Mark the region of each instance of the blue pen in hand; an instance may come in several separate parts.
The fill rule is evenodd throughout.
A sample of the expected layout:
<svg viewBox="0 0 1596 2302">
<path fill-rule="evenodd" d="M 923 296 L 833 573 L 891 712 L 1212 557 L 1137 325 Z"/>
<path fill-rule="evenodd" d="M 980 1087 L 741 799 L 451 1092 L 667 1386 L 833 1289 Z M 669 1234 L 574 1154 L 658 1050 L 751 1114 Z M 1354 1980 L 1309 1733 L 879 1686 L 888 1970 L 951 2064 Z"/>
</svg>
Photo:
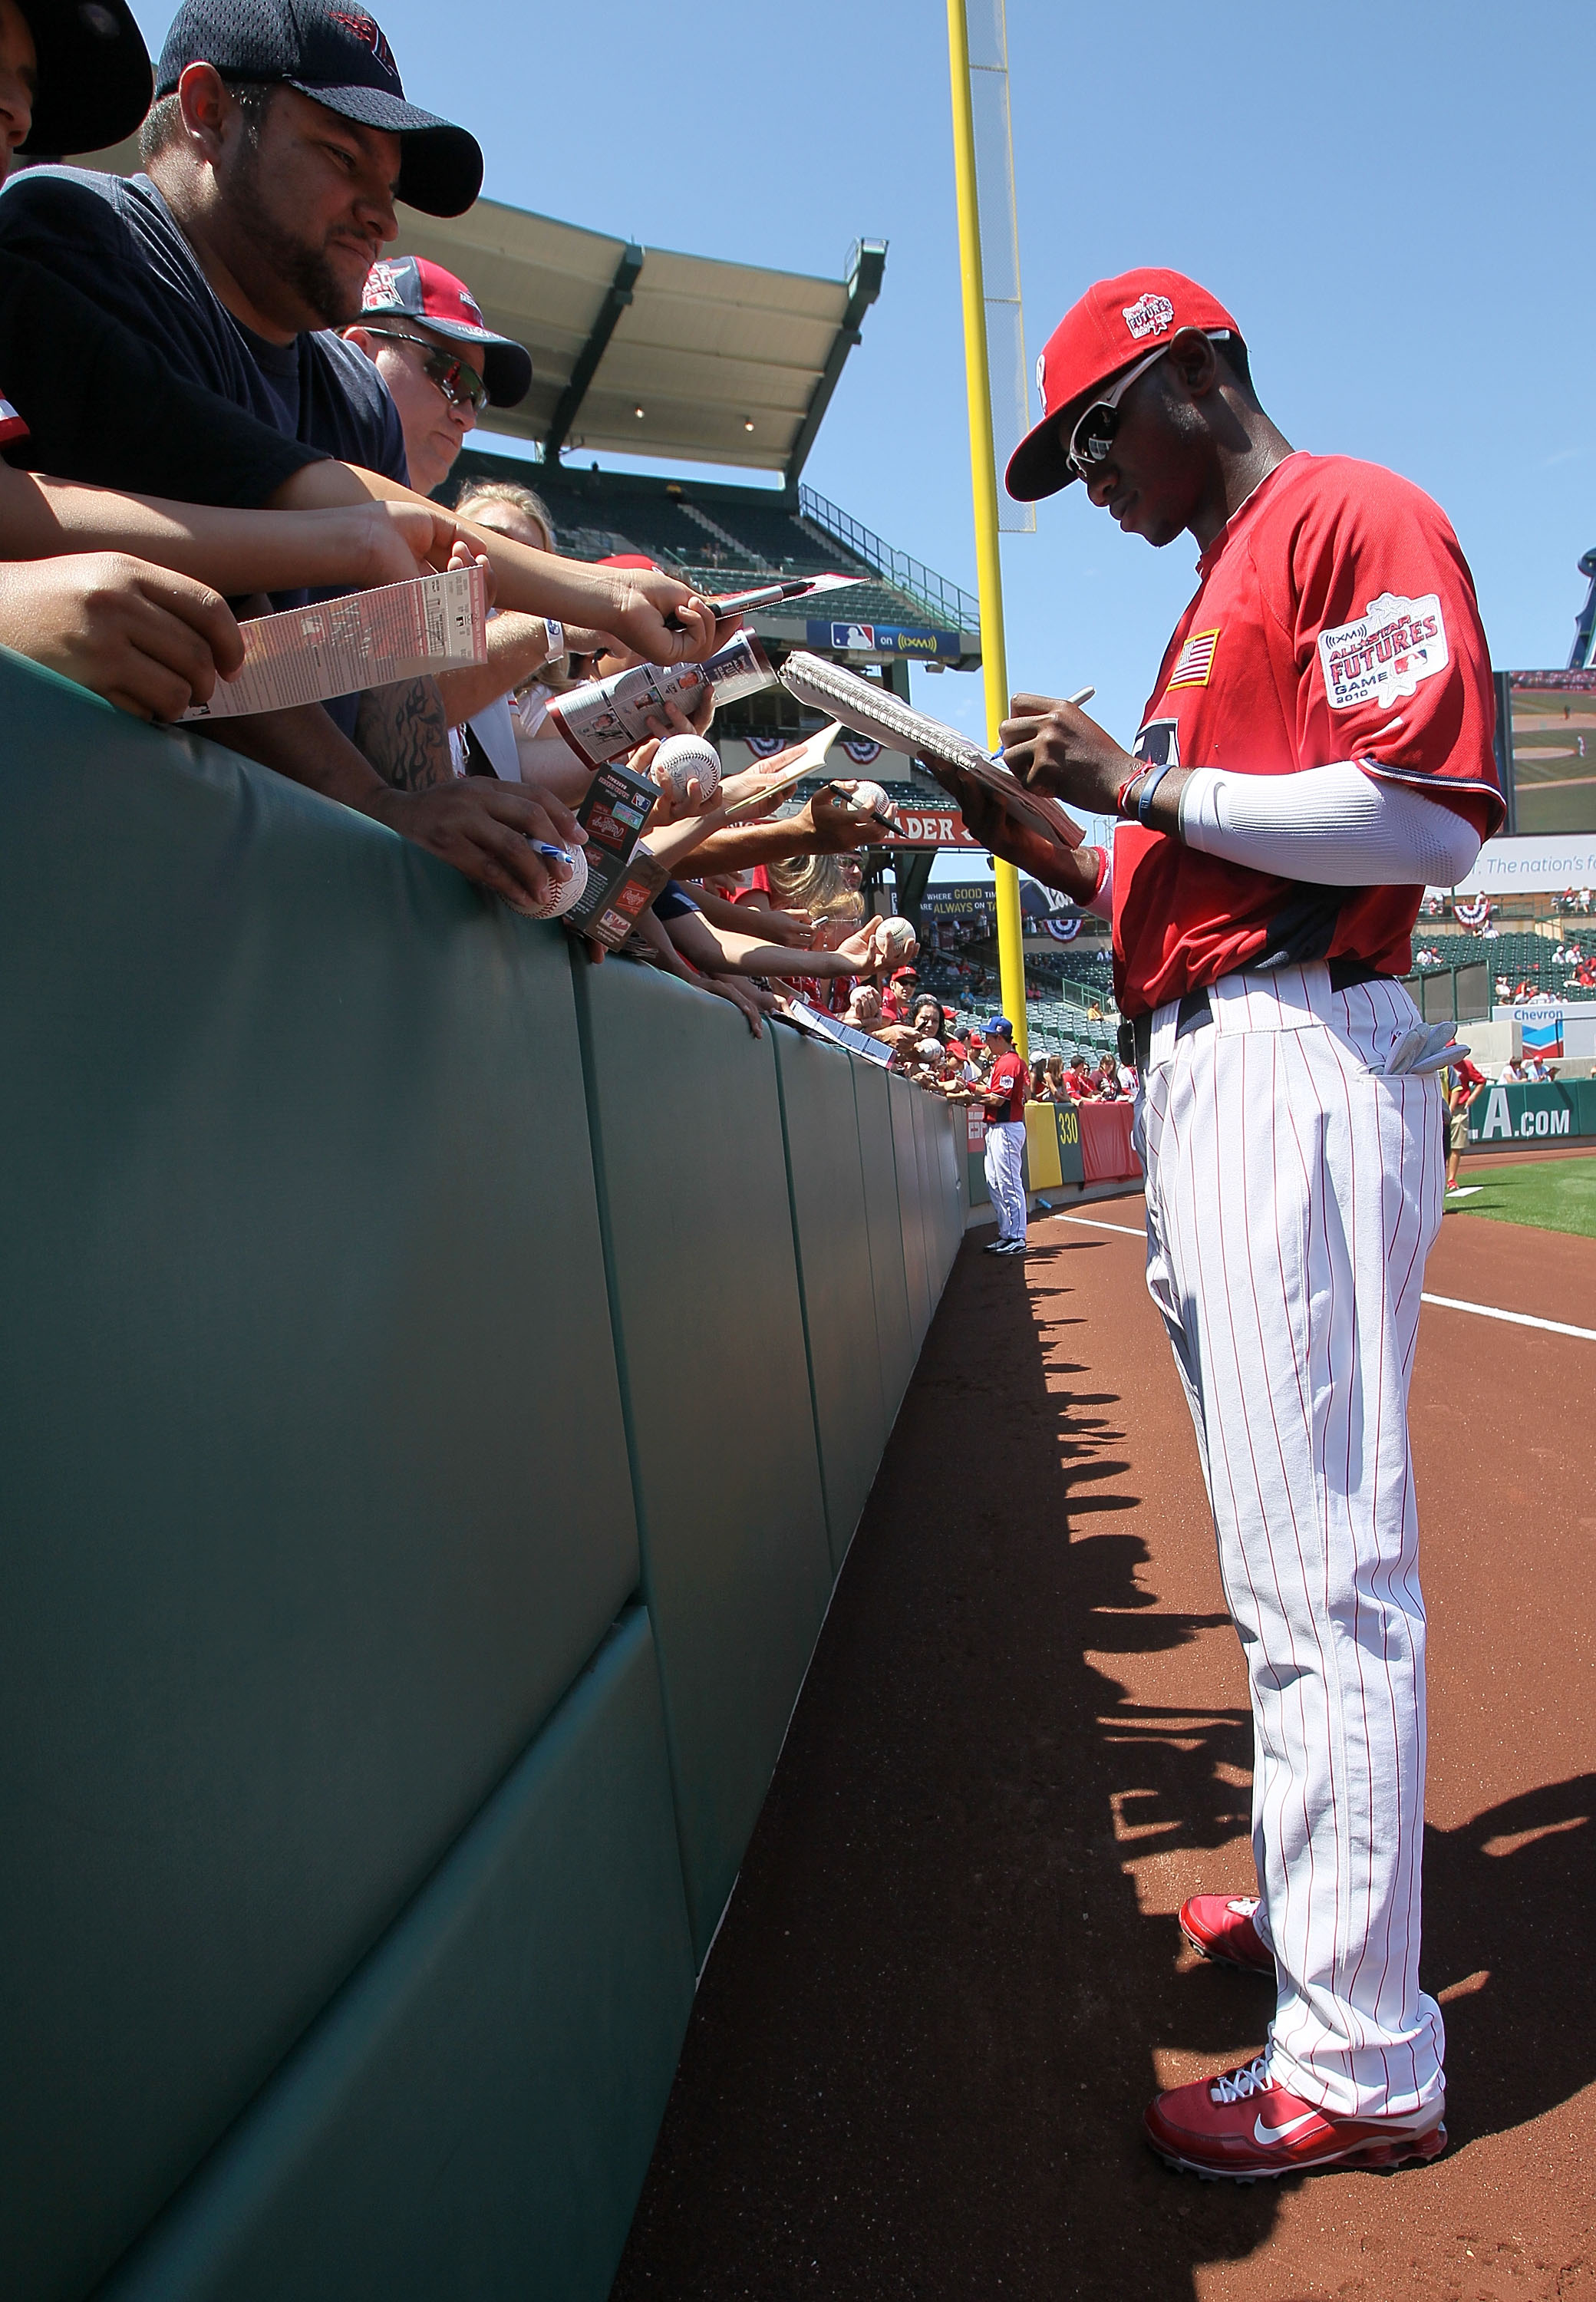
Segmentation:
<svg viewBox="0 0 1596 2302">
<path fill-rule="evenodd" d="M 562 847 L 536 840 L 530 840 L 528 844 L 532 845 L 536 853 L 547 860 L 569 864 L 572 859 L 568 851 Z"/>
</svg>

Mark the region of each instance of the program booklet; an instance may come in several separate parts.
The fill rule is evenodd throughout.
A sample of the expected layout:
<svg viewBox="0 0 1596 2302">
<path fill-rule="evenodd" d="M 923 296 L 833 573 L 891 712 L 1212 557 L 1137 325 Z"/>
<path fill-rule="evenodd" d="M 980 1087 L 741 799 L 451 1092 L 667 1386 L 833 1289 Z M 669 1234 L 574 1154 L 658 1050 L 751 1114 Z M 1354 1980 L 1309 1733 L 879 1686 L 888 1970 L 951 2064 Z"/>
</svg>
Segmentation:
<svg viewBox="0 0 1596 2302">
<path fill-rule="evenodd" d="M 848 1050 L 884 1067 L 892 1063 L 894 1051 L 888 1045 L 828 1014 L 800 998 L 793 998 L 775 1020 L 787 1021 L 805 1034 Z"/>
<path fill-rule="evenodd" d="M 689 718 L 709 685 L 722 704 L 775 685 L 776 675 L 756 637 L 742 630 L 708 660 L 663 667 L 643 665 L 561 693 L 550 702 L 544 732 L 559 731 L 580 760 L 589 767 L 602 766 L 649 739 L 648 718 L 663 718 L 666 702 L 674 702 Z"/>
<path fill-rule="evenodd" d="M 218 680 L 209 702 L 191 705 L 181 716 L 184 723 L 267 712 L 359 693 L 403 680 L 487 661 L 484 571 L 477 565 L 348 594 L 241 622 L 245 661 L 235 679 Z"/>
<path fill-rule="evenodd" d="M 794 651 L 783 666 L 779 682 L 800 700 L 864 735 L 918 758 L 955 801 L 960 798 L 960 781 L 973 782 L 997 797 L 1015 818 L 1073 848 L 1081 845 L 1085 832 L 1052 799 L 1031 791 L 963 733 L 913 709 L 878 684 L 832 662 L 802 651 Z"/>
</svg>

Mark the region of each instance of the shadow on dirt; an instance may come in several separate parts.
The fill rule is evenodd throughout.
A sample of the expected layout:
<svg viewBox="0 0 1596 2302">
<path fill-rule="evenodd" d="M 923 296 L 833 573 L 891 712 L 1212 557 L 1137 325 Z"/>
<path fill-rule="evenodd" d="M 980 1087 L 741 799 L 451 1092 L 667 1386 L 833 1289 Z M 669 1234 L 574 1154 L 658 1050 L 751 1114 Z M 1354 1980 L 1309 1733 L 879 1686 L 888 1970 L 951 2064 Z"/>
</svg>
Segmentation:
<svg viewBox="0 0 1596 2302">
<path fill-rule="evenodd" d="M 1136 1508 L 1119 1398 L 1067 1357 L 1084 1348 L 1072 1277 L 1100 1242 L 1051 1246 L 1035 1315 L 1022 1271 L 967 1248 L 953 1273 L 864 1516 L 728 1917 L 709 1968 L 615 2296 L 826 2298 L 826 2302 L 1111 2297 L 1117 2302 L 1192 2302 L 1195 2266 L 1253 2255 L 1274 2227 L 1274 2190 L 1202 2185 L 1165 2173 L 1138 2139 L 1158 2045 L 1228 2058 L 1263 2039 L 1273 1993 L 1262 1980 L 1187 1962 L 1173 1919 L 1142 1917 L 1124 1862 L 1139 1849 L 1233 1850 L 1246 1829 L 1252 1730 L 1244 1710 L 1194 1713 L 1132 1700 L 1111 1674 L 1113 1655 L 1172 1653 L 1226 1618 L 1166 1612 L 1146 1585 L 1147 1544 L 1115 1516 Z M 1429 1848 L 1430 1987 L 1447 1986 L 1458 2140 L 1541 2110 L 1592 2076 L 1588 2026 L 1566 2021 L 1594 1888 L 1590 1781 L 1537 1793 Z"/>
</svg>

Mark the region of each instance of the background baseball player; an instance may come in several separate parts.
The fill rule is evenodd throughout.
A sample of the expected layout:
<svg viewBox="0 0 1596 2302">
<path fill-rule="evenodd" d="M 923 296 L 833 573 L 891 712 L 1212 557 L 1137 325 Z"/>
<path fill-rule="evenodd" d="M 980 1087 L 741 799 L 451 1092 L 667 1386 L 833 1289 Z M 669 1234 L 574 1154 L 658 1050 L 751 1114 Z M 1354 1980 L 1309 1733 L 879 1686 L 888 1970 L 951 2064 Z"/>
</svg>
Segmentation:
<svg viewBox="0 0 1596 2302">
<path fill-rule="evenodd" d="M 1027 1202 L 1022 1172 L 1026 1133 L 1024 1113 L 1029 1085 L 1028 1067 L 1012 1045 L 1012 1023 L 1002 1015 L 991 1018 L 980 1027 L 994 1053 L 993 1067 L 985 1086 L 975 1090 L 986 1113 L 985 1170 L 989 1196 L 999 1214 L 999 1237 L 983 1250 L 994 1254 L 1023 1255 L 1026 1250 Z"/>
<path fill-rule="evenodd" d="M 1216 1525 L 1225 1591 L 1247 1658 L 1255 1724 L 1253 1844 L 1260 1899 L 1194 1896 L 1180 1912 L 1188 1937 L 1211 1957 L 1276 1972 L 1278 2011 L 1264 2051 L 1239 2070 L 1159 2095 L 1146 2117 L 1152 2147 L 1175 2165 L 1246 2180 L 1339 2163 L 1392 2163 L 1444 2147 L 1441 2015 L 1418 1982 L 1424 1744 L 1424 1621 L 1406 1408 L 1424 1259 L 1442 1208 L 1439 1067 L 1450 1027 L 1425 1028 L 1401 984 L 1423 886 L 1458 880 L 1504 811 L 1495 786 L 1489 659 L 1468 569 L 1444 515 L 1415 488 L 1375 466 L 1294 452 L 1257 402 L 1238 325 L 1214 298 L 1179 273 L 1147 270 L 1095 285 L 1059 325 L 1039 363 L 1046 416 L 1009 464 L 1010 492 L 1035 500 L 1084 476 L 1092 503 L 1157 547 L 1189 530 L 1200 547 L 1197 591 L 1169 643 L 1131 755 L 1070 704 L 1021 694 L 1003 731 L 1005 760 L 1023 780 L 1124 821 L 1108 851 L 1052 845 L 970 788 L 965 812 L 975 836 L 1045 880 L 1113 914 L 1117 995 L 1137 1044 L 1151 1292 L 1164 1318 L 1190 1407 Z"/>
<path fill-rule="evenodd" d="M 1447 1137 L 1445 1189 L 1449 1196 L 1459 1189 L 1459 1168 L 1461 1157 L 1468 1146 L 1468 1114 L 1474 1101 L 1487 1084 L 1483 1075 L 1461 1051 L 1441 1075 L 1445 1101 Z"/>
</svg>

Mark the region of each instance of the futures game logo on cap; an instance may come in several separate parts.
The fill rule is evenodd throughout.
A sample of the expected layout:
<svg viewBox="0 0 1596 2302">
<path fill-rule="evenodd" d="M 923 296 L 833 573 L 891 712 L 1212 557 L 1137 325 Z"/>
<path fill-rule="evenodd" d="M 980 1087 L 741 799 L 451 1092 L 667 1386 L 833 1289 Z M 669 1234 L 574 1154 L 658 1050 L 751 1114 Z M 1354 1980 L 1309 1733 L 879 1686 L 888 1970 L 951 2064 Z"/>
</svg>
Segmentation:
<svg viewBox="0 0 1596 2302">
<path fill-rule="evenodd" d="M 1160 334 L 1171 325 L 1174 317 L 1173 303 L 1164 295 L 1148 292 L 1142 295 L 1132 304 L 1123 308 L 1122 315 L 1132 338 L 1138 340 Z"/>
</svg>

